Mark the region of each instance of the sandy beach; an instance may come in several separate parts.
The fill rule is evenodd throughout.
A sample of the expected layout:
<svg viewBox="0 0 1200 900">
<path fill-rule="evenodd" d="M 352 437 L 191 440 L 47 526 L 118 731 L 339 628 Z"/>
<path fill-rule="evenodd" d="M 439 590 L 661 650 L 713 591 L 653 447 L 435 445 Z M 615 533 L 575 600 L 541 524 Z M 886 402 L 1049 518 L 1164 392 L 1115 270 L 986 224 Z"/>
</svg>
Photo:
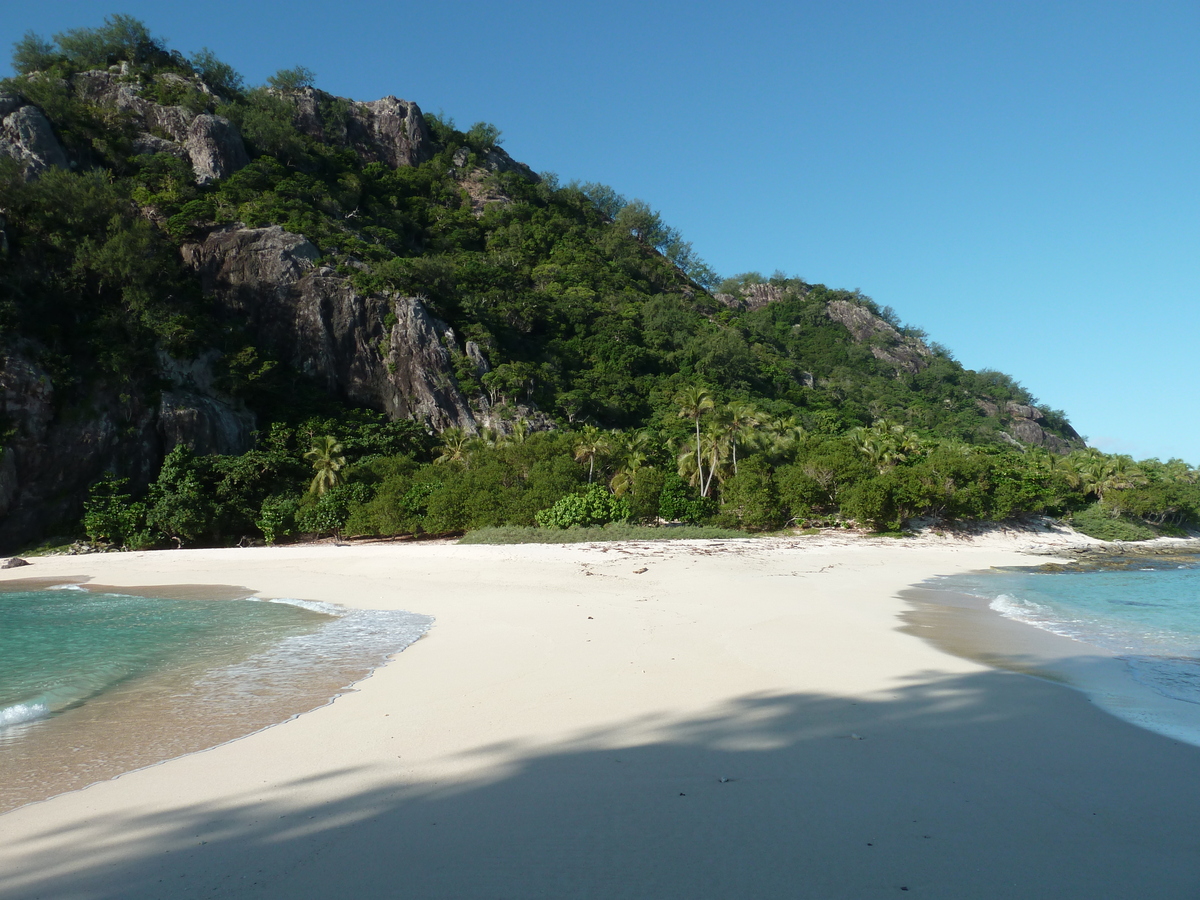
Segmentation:
<svg viewBox="0 0 1200 900">
<path fill-rule="evenodd" d="M 974 540 L 829 538 L 559 546 L 331 545 L 41 558 L 0 578 L 84 579 L 110 586 L 240 585 L 265 597 L 293 597 L 375 609 L 404 609 L 436 617 L 430 633 L 331 704 L 260 733 L 0 815 L 0 898 L 266 897 L 271 898 L 865 898 L 901 895 L 944 898 L 1189 897 L 1200 895 L 1200 748 L 1146 731 L 1099 710 L 1079 691 L 947 654 L 911 632 L 900 591 L 931 576 L 1040 561 L 1026 552 L 1055 538 L 1000 534 Z"/>
</svg>

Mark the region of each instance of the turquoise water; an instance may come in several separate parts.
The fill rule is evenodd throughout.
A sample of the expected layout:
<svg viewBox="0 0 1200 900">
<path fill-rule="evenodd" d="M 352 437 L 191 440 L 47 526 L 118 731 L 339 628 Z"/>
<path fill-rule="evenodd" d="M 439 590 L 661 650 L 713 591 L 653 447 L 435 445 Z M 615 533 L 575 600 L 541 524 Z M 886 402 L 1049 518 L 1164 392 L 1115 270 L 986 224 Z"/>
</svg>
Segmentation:
<svg viewBox="0 0 1200 900">
<path fill-rule="evenodd" d="M 152 598 L 66 587 L 59 589 L 0 593 L 0 801 L 0 811 L 242 736 L 323 704 L 421 636 L 433 619 L 402 611 L 352 610 L 328 604 L 296 600 L 187 600 Z"/>
<path fill-rule="evenodd" d="M 1128 679 L 1164 698 L 1200 706 L 1200 556 L 1161 560 L 1129 558 L 1092 569 L 1047 570 L 1039 568 L 1000 569 L 937 579 L 925 587 L 977 597 L 1002 616 L 1078 642 L 1082 653 L 1096 647 L 1123 663 Z M 1131 684 L 1131 693 L 1105 706 L 1133 709 L 1139 705 Z M 1126 716 L 1151 728 L 1159 714 L 1143 712 Z M 1200 729 L 1189 728 L 1185 739 L 1200 743 Z M 1190 713 L 1180 709 L 1180 715 L 1200 721 L 1200 709 Z M 1171 733 L 1180 734 L 1179 718 L 1172 726 Z M 1090 684 L 1076 685 L 1088 691 Z"/>
<path fill-rule="evenodd" d="M 289 636 L 312 633 L 331 617 L 315 611 L 289 605 L 242 600 L 220 601 L 193 601 L 154 599 L 109 593 L 93 594 L 76 588 L 47 591 L 0 593 L 0 741 L 10 726 L 54 716 L 140 678 L 167 670 L 222 665 L 240 651 L 249 652 Z"/>
</svg>

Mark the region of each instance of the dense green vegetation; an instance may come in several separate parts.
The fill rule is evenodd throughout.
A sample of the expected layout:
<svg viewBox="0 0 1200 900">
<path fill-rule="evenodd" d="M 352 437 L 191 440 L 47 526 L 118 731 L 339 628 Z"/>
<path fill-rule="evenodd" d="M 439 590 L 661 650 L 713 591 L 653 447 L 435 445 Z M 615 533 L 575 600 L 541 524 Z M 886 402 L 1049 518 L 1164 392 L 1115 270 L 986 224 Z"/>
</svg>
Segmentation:
<svg viewBox="0 0 1200 900">
<path fill-rule="evenodd" d="M 197 457 L 177 447 L 144 495 L 114 477 L 95 485 L 82 526 L 92 540 L 135 547 L 287 540 L 302 534 L 376 535 L 441 534 L 504 526 L 576 528 L 667 520 L 763 531 L 794 525 L 858 524 L 893 531 L 915 518 L 994 519 L 1031 514 L 1070 516 L 1086 531 L 1145 535 L 1200 525 L 1198 473 L 1179 461 L 1139 463 L 1082 449 L 1062 457 L 1005 440 L 1004 405 L 1037 403 L 1016 381 L 998 372 L 967 370 L 936 344 L 919 366 L 903 367 L 874 352 L 894 340 L 879 334 L 858 342 L 827 311 L 835 300 L 855 305 L 894 327 L 903 342 L 924 337 L 866 297 L 783 275 L 718 277 L 653 209 L 604 185 L 571 183 L 488 164 L 501 133 L 487 122 L 460 131 L 450 119 L 425 115 L 437 151 L 421 165 L 393 169 L 296 127 L 297 99 L 312 96 L 325 123 L 345 120 L 347 101 L 311 90 L 315 76 L 303 68 L 282 71 L 254 88 L 206 49 L 187 57 L 169 49 L 136 20 L 114 15 L 104 26 L 18 41 L 5 91 L 23 96 L 45 111 L 74 165 L 25 182 L 15 164 L 0 159 L 0 203 L 7 241 L 0 271 L 0 340 L 33 347 L 67 407 L 104 385 L 126 397 L 155 395 L 159 351 L 185 356 L 216 347 L 223 389 L 247 403 L 259 421 L 256 448 L 243 455 Z M 181 262 L 177 247 L 225 223 L 278 224 L 315 242 L 327 264 L 365 290 L 421 295 L 429 309 L 488 355 L 490 372 L 461 364 L 455 374 L 465 396 L 483 398 L 506 419 L 505 432 L 427 434 L 420 426 L 341 406 L 262 349 L 239 323 L 217 316 Z M 129 117 L 83 100 L 71 81 L 80 72 L 111 67 L 145 99 L 225 116 L 239 127 L 251 164 L 214 184 L 196 185 L 189 163 L 168 153 L 135 155 Z M 756 284 L 771 287 L 774 301 L 753 309 L 715 296 L 740 297 Z M 521 417 L 532 408 L 553 416 L 557 430 L 531 433 Z M 1071 439 L 1064 414 L 1048 409 L 1042 428 Z M 504 200 L 473 206 L 470 178 Z"/>
</svg>

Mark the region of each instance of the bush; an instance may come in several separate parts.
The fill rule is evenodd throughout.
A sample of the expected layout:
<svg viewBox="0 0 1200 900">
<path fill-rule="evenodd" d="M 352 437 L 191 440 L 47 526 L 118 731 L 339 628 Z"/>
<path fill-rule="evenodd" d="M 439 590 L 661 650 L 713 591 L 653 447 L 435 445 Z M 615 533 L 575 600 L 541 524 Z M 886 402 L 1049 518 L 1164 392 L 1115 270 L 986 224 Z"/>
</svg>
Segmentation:
<svg viewBox="0 0 1200 900">
<path fill-rule="evenodd" d="M 1145 524 L 1114 515 L 1100 503 L 1096 503 L 1074 514 L 1067 520 L 1071 526 L 1087 536 L 1106 541 L 1141 541 L 1156 538 L 1156 532 Z"/>
<path fill-rule="evenodd" d="M 666 473 L 659 500 L 659 516 L 668 521 L 678 521 L 685 524 L 697 524 L 709 516 L 713 507 L 711 501 L 698 497 L 693 489 L 672 469 Z"/>
<path fill-rule="evenodd" d="M 259 515 L 255 522 L 256 527 L 260 530 L 268 544 L 274 544 L 281 538 L 288 537 L 296 533 L 296 515 L 299 505 L 299 498 L 292 496 L 282 496 L 276 495 L 264 499 L 261 505 Z"/>
<path fill-rule="evenodd" d="M 123 491 L 129 480 L 107 473 L 103 479 L 92 486 L 85 507 L 83 522 L 84 529 L 91 541 L 97 543 L 108 543 L 114 546 L 141 549 L 151 546 L 154 542 L 150 531 L 145 526 L 146 509 L 143 503 L 132 501 L 131 495 Z"/>
<path fill-rule="evenodd" d="M 318 497 L 308 493 L 300 502 L 295 515 L 296 526 L 299 531 L 321 535 L 328 534 L 340 535 L 349 518 L 352 507 L 366 503 L 371 499 L 372 492 L 370 486 L 362 483 L 351 483 L 334 486 Z"/>
<path fill-rule="evenodd" d="M 556 528 L 561 529 L 604 525 L 611 522 L 625 522 L 630 516 L 629 504 L 623 499 L 616 497 L 600 486 L 589 485 L 584 493 L 567 495 L 555 503 L 553 507 L 536 514 L 537 525 L 543 528 Z"/>
<path fill-rule="evenodd" d="M 632 485 L 625 496 L 629 504 L 631 521 L 642 523 L 654 523 L 660 515 L 660 503 L 666 475 L 660 470 L 646 466 L 639 469 L 634 473 Z"/>
<path fill-rule="evenodd" d="M 750 531 L 760 531 L 777 529 L 786 521 L 770 467 L 761 457 L 752 457 L 741 462 L 738 473 L 726 481 L 722 488 L 722 506 L 719 518 L 721 524 L 742 527 Z"/>
</svg>

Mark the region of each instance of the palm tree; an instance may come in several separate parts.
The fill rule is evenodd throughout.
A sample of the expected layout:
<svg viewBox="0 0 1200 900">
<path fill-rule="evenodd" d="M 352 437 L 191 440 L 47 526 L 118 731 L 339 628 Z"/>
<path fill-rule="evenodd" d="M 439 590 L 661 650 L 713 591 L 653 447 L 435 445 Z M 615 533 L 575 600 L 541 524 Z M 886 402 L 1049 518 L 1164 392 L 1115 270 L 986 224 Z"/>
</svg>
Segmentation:
<svg viewBox="0 0 1200 900">
<path fill-rule="evenodd" d="M 315 474 L 310 486 L 309 492 L 321 496 L 329 489 L 340 483 L 341 477 L 339 473 L 346 461 L 342 455 L 343 445 L 332 436 L 326 435 L 316 439 L 311 449 L 303 457 L 312 462 Z"/>
<path fill-rule="evenodd" d="M 719 476 L 722 482 L 726 473 L 724 463 L 728 456 L 730 443 L 727 432 L 719 427 L 706 427 L 693 442 L 686 443 L 677 458 L 679 475 L 698 487 L 702 496 L 707 498 L 714 476 Z M 704 468 L 704 462 L 708 463 L 707 474 Z"/>
<path fill-rule="evenodd" d="M 466 464 L 469 456 L 469 447 L 472 437 L 460 427 L 455 426 L 444 430 L 441 434 L 441 455 L 434 459 L 434 464 L 461 463 Z"/>
<path fill-rule="evenodd" d="M 714 400 L 710 393 L 707 389 L 697 385 L 693 385 L 683 389 L 677 394 L 675 401 L 680 408 L 677 416 L 693 420 L 695 427 L 695 438 L 694 443 L 696 463 L 696 470 L 702 484 L 703 482 L 703 471 L 700 422 L 705 412 L 714 409 Z"/>
<path fill-rule="evenodd" d="M 610 487 L 616 496 L 621 496 L 632 487 L 637 472 L 644 467 L 649 459 L 650 437 L 645 430 L 627 433 L 613 432 L 613 456 L 616 466 L 616 470 L 610 482 Z"/>
<path fill-rule="evenodd" d="M 732 459 L 733 473 L 737 475 L 738 465 L 738 439 L 754 436 L 752 430 L 762 423 L 762 415 L 753 404 L 743 401 L 733 401 L 724 407 L 722 421 L 727 426 L 732 450 Z"/>
<path fill-rule="evenodd" d="M 773 459 L 778 460 L 788 455 L 807 438 L 807 433 L 793 416 L 769 418 L 761 423 L 761 430 L 756 434 L 764 444 L 767 452 Z"/>
<path fill-rule="evenodd" d="M 589 466 L 589 483 L 593 482 L 595 464 L 597 456 L 603 456 L 608 453 L 611 445 L 609 435 L 596 426 L 588 425 L 583 428 L 576 442 L 574 457 L 579 462 L 587 461 Z"/>
<path fill-rule="evenodd" d="M 870 428 L 860 427 L 851 430 L 850 435 L 855 445 L 878 469 L 881 473 L 904 461 L 913 453 L 920 449 L 920 440 L 915 433 L 901 424 L 885 420 L 878 420 Z"/>
</svg>

